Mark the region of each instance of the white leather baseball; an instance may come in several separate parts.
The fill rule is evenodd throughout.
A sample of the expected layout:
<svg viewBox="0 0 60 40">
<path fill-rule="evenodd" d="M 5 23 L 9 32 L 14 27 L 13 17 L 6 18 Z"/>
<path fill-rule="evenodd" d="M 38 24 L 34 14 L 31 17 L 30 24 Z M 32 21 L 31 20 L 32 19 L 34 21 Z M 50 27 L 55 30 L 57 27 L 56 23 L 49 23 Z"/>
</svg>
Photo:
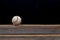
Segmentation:
<svg viewBox="0 0 60 40">
<path fill-rule="evenodd" d="M 14 16 L 12 19 L 12 23 L 15 25 L 19 25 L 21 22 L 21 17 L 17 16 Z"/>
</svg>

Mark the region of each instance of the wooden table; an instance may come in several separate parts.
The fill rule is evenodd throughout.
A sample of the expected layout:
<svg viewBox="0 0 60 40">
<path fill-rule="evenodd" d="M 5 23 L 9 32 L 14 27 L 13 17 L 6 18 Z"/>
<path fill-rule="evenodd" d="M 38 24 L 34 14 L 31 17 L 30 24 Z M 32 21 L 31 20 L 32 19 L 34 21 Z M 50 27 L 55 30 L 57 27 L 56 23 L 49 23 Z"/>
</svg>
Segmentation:
<svg viewBox="0 0 60 40">
<path fill-rule="evenodd" d="M 0 40 L 60 40 L 60 25 L 43 25 L 39 24 L 41 25 L 35 24 L 29 24 L 25 25 L 27 24 L 23 24 L 18 26 L 10 25 L 0 25 Z"/>
</svg>

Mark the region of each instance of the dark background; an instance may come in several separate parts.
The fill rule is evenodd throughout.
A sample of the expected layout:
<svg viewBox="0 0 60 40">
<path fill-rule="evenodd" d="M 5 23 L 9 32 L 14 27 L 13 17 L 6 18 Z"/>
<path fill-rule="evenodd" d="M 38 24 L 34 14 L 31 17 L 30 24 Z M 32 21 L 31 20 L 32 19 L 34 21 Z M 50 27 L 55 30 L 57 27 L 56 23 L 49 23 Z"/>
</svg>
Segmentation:
<svg viewBox="0 0 60 40">
<path fill-rule="evenodd" d="M 60 22 L 60 0 L 0 0 L 0 24 L 11 24 L 11 18 L 16 15 L 19 15 L 22 19 L 22 24 L 59 24 Z"/>
</svg>

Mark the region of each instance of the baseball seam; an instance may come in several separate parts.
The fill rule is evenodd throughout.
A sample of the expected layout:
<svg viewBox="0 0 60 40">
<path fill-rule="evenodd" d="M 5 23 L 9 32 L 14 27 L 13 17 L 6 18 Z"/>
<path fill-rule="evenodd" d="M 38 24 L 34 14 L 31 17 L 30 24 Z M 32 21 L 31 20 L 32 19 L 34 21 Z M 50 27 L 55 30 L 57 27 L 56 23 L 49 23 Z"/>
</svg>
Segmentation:
<svg viewBox="0 0 60 40">
<path fill-rule="evenodd" d="M 14 22 L 15 24 L 18 20 L 18 17 L 15 18 L 17 18 L 15 22 Z"/>
</svg>

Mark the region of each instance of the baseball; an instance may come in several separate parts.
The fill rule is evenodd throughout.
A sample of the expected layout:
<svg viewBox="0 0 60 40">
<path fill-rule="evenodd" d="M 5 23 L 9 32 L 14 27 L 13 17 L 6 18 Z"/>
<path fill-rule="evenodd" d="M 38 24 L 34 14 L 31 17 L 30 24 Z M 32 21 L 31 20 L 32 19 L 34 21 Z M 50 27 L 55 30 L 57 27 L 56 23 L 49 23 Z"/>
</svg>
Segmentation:
<svg viewBox="0 0 60 40">
<path fill-rule="evenodd" d="M 21 17 L 19 16 L 14 16 L 12 19 L 12 21 L 13 25 L 17 25 L 16 26 L 20 24 L 21 22 Z"/>
</svg>

